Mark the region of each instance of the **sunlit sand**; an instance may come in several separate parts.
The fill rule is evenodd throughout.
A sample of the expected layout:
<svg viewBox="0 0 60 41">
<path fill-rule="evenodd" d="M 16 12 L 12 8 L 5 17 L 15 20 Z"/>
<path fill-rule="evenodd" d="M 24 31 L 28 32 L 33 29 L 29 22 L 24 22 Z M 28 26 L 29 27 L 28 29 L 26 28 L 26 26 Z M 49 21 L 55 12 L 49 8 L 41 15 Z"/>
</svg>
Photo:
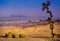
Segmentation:
<svg viewBox="0 0 60 41">
<path fill-rule="evenodd" d="M 12 32 L 16 34 L 18 38 L 18 34 L 21 33 L 21 32 L 26 34 L 28 38 L 29 37 L 36 37 L 47 36 L 51 35 L 51 31 L 49 25 L 36 25 L 38 26 L 26 27 L 25 28 L 22 26 L 1 26 L 0 29 L 0 37 L 2 34 L 2 36 L 6 34 L 4 33 Z M 54 33 L 56 34 L 60 34 L 60 24 L 55 24 L 54 27 Z"/>
</svg>

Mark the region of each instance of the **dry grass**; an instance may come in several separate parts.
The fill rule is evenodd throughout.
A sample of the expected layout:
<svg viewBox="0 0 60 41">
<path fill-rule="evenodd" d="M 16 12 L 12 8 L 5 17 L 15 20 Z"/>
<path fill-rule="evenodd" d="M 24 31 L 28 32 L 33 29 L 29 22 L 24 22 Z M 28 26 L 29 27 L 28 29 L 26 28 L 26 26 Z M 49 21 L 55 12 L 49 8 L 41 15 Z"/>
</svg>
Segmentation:
<svg viewBox="0 0 60 41">
<path fill-rule="evenodd" d="M 52 39 L 44 38 L 13 38 L 15 39 L 9 38 L 0 38 L 0 41 L 56 41 L 56 39 Z M 58 38 L 57 40 L 59 40 Z"/>
<path fill-rule="evenodd" d="M 12 26 L 6 26 L 0 27 L 0 35 L 5 35 L 5 33 L 12 32 L 16 34 L 16 36 L 17 38 L 20 32 L 21 34 L 21 32 L 26 34 L 28 38 L 29 37 L 36 37 L 47 36 L 51 35 L 49 25 L 40 25 L 38 26 L 33 26 L 35 27 L 31 26 L 33 27 L 28 27 L 24 28 L 21 26 L 22 27 Z M 54 31 L 55 32 L 53 33 L 60 34 L 60 24 L 55 24 L 54 26 L 55 26 Z"/>
<path fill-rule="evenodd" d="M 4 36 L 6 33 L 11 32 L 15 33 L 16 34 L 16 38 L 0 38 L 0 41 L 60 41 L 60 39 L 54 38 L 56 39 L 46 38 L 39 38 L 42 37 L 49 37 L 51 34 L 50 30 L 51 31 L 49 27 L 49 25 L 36 25 L 38 26 L 34 26 L 30 27 L 32 26 L 28 27 L 30 26 L 24 28 L 23 26 L 1 26 L 0 29 L 0 36 Z M 59 25 L 58 23 L 54 25 L 54 33 L 56 34 L 60 34 L 60 23 Z M 20 33 L 21 33 L 21 32 L 25 34 L 26 34 L 27 37 L 25 38 L 18 38 Z"/>
</svg>

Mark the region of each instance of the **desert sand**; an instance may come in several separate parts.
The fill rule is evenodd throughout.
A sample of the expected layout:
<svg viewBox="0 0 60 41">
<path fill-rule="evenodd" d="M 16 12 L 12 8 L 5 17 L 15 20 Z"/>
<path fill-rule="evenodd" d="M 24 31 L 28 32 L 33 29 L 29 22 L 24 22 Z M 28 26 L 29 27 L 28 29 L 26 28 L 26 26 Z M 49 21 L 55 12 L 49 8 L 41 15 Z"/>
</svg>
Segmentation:
<svg viewBox="0 0 60 41">
<path fill-rule="evenodd" d="M 43 37 L 47 37 L 51 35 L 51 31 L 49 25 L 48 24 L 46 25 L 40 25 L 29 27 L 16 26 L 1 26 L 0 29 L 0 36 L 4 36 L 6 33 L 11 32 L 15 33 L 16 35 L 17 38 L 20 32 L 21 34 L 21 32 L 26 34 L 27 37 L 38 37 L 36 38 Z M 54 33 L 56 34 L 60 34 L 60 23 L 55 23 L 54 26 Z"/>
</svg>

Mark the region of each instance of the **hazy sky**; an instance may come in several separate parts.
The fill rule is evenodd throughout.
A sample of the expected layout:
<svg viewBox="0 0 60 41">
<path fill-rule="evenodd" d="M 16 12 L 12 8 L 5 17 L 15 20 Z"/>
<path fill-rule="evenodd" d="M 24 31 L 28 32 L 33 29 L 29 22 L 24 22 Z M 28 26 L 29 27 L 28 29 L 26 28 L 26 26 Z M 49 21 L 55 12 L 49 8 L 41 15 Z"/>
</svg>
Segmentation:
<svg viewBox="0 0 60 41">
<path fill-rule="evenodd" d="M 43 11 L 42 13 L 42 3 L 48 1 L 46 0 L 0 0 L 0 16 L 8 16 L 16 14 L 14 15 L 21 15 L 32 16 L 39 17 L 37 16 L 44 17 L 46 18 L 48 15 L 46 12 L 47 11 Z M 51 2 L 50 10 L 51 9 L 52 10 L 54 17 L 54 18 L 59 19 L 60 19 L 60 0 L 50 0 Z"/>
</svg>

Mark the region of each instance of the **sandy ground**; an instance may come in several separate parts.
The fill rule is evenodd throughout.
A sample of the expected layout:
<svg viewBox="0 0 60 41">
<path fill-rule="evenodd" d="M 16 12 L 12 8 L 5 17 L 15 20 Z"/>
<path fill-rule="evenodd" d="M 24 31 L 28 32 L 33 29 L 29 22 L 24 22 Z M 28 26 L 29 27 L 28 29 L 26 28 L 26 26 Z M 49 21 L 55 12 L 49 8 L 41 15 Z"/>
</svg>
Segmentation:
<svg viewBox="0 0 60 41">
<path fill-rule="evenodd" d="M 48 38 L 0 38 L 0 41 L 60 41 L 60 39 L 56 39 Z"/>
<path fill-rule="evenodd" d="M 42 37 L 46 36 L 50 36 L 51 35 L 51 31 L 49 27 L 49 25 L 38 25 L 40 26 L 28 27 L 24 27 L 26 28 L 22 27 L 12 26 L 4 26 L 0 27 L 0 36 L 2 36 L 9 32 L 12 32 L 16 34 L 16 36 L 17 38 L 20 32 L 21 34 L 21 32 L 26 34 L 27 37 L 41 37 L 42 35 Z M 54 27 L 54 33 L 56 34 L 60 34 L 60 24 L 55 24 Z"/>
</svg>

